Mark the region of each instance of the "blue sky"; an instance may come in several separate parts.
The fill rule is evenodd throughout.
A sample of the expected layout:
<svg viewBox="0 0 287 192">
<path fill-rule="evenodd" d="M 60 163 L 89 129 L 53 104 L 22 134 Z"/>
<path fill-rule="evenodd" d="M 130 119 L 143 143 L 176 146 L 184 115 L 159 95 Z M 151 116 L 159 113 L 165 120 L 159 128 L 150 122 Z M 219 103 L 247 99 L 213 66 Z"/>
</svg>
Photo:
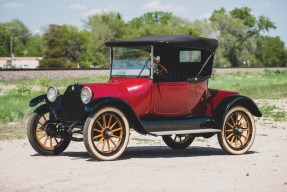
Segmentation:
<svg viewBox="0 0 287 192">
<path fill-rule="evenodd" d="M 171 12 L 175 15 L 191 20 L 206 18 L 210 16 L 213 10 L 223 7 L 227 10 L 231 10 L 236 7 L 240 7 L 247 6 L 251 8 L 254 16 L 265 15 L 275 22 L 277 29 L 270 32 L 269 35 L 276 36 L 280 36 L 287 47 L 287 13 L 286 9 L 287 5 L 287 0 L 202 0 L 121 0 L 123 1 L 115 0 L 48 0 L 44 1 L 38 0 L 15 0 L 11 1 L 7 0 L 0 0 L 0 22 L 5 22 L 14 19 L 19 19 L 25 23 L 29 27 L 32 32 L 41 31 L 49 24 L 71 24 L 82 28 L 84 22 L 90 14 L 99 13 L 106 11 L 115 11 L 120 12 L 124 20 L 128 21 L 133 18 L 140 16 L 144 13 L 150 11 L 158 11 L 158 10 Z"/>
</svg>

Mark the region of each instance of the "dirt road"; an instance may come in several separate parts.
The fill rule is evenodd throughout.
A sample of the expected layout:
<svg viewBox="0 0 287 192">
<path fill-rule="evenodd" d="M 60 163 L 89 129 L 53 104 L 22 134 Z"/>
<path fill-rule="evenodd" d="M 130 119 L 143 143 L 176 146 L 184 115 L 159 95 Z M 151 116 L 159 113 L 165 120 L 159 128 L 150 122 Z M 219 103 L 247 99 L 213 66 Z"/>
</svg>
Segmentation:
<svg viewBox="0 0 287 192">
<path fill-rule="evenodd" d="M 258 191 L 262 192 L 279 191 L 287 191 L 287 122 L 273 122 L 265 118 L 257 120 L 257 134 L 254 145 L 247 154 L 238 156 L 226 155 L 220 148 L 215 136 L 209 139 L 197 138 L 188 149 L 176 151 L 166 147 L 159 137 L 141 136 L 132 131 L 130 142 L 125 153 L 119 160 L 111 162 L 101 162 L 92 160 L 87 153 L 83 143 L 71 143 L 67 150 L 59 156 L 47 157 L 37 155 L 30 146 L 27 140 L 0 141 L 0 191 L 6 192 L 15 191 L 103 191 L 118 191 L 183 191 Z M 287 105 L 286 99 L 277 105 Z"/>
</svg>

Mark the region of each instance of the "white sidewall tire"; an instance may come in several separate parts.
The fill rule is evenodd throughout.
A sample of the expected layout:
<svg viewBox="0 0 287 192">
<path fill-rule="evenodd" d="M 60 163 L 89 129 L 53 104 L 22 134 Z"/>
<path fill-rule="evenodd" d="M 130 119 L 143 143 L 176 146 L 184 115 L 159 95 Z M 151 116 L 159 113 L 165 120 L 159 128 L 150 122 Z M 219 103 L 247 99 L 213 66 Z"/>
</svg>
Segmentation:
<svg viewBox="0 0 287 192">
<path fill-rule="evenodd" d="M 106 161 L 110 161 L 115 160 L 122 155 L 128 145 L 130 133 L 130 129 L 128 121 L 122 111 L 114 107 L 104 107 L 89 117 L 86 121 L 84 127 L 84 132 L 83 137 L 85 146 L 88 152 L 91 156 L 100 160 Z M 113 154 L 115 155 L 107 156 L 103 155 L 98 152 L 95 148 L 92 139 L 92 133 L 93 125 L 96 119 L 104 112 L 113 112 L 119 115 L 124 123 L 125 130 L 126 132 L 123 145 L 122 146 L 117 153 Z"/>
<path fill-rule="evenodd" d="M 235 106 L 237 107 L 234 107 L 230 110 L 228 112 L 225 116 L 223 123 L 222 131 L 218 134 L 218 139 L 221 146 L 223 150 L 224 150 L 228 153 L 234 155 L 240 155 L 246 153 L 251 147 L 253 143 L 255 138 L 256 132 L 255 122 L 252 114 L 245 108 L 240 106 Z M 252 133 L 251 138 L 248 144 L 244 149 L 240 150 L 235 150 L 229 146 L 229 145 L 226 140 L 225 135 L 225 130 L 224 126 L 227 119 L 230 115 L 231 114 L 236 111 L 241 111 L 245 113 L 248 117 L 251 123 L 252 128 Z"/>
</svg>

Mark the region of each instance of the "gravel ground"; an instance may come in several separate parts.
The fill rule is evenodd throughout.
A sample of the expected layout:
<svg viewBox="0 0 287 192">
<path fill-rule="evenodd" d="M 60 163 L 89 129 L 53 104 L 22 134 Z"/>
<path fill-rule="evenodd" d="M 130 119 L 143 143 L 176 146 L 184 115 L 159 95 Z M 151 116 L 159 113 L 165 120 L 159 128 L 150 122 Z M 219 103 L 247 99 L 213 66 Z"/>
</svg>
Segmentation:
<svg viewBox="0 0 287 192">
<path fill-rule="evenodd" d="M 91 159 L 86 151 L 83 143 L 72 142 L 66 151 L 59 156 L 47 157 L 38 155 L 30 146 L 27 140 L 0 141 L 0 191 L 6 192 L 13 191 L 103 191 L 220 191 L 257 191 L 264 192 L 277 191 L 287 191 L 287 135 L 286 122 L 273 122 L 269 119 L 261 118 L 257 123 L 257 133 L 254 144 L 248 154 L 237 156 L 226 155 L 221 149 L 215 136 L 209 139 L 197 138 L 190 147 L 185 150 L 172 150 L 165 146 L 160 137 L 143 136 L 133 132 L 127 149 L 120 159 L 110 162 L 101 162 Z M 287 111 L 287 100 L 283 100 L 278 103 Z"/>
</svg>

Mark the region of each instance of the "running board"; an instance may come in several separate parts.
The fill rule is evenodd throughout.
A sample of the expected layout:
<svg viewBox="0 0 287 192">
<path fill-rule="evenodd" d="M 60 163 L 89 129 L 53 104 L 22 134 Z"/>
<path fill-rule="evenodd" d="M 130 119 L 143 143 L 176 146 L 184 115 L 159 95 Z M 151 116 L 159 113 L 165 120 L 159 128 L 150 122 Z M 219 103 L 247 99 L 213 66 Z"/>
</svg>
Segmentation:
<svg viewBox="0 0 287 192">
<path fill-rule="evenodd" d="M 201 129 L 185 130 L 169 131 L 155 132 L 151 132 L 151 134 L 158 136 L 168 135 L 181 134 L 190 134 L 207 133 L 217 133 L 222 131 L 218 129 L 207 128 L 209 129 Z"/>
</svg>

